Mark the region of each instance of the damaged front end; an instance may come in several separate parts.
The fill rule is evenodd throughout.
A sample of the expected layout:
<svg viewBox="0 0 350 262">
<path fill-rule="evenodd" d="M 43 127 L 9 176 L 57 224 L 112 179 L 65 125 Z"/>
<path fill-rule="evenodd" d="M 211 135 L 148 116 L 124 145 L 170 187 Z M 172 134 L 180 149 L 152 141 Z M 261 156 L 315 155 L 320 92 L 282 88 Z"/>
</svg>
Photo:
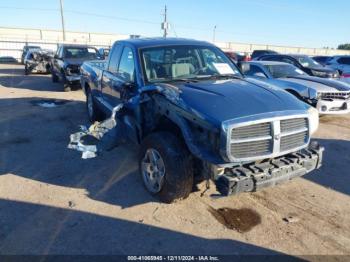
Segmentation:
<svg viewBox="0 0 350 262">
<path fill-rule="evenodd" d="M 24 61 L 25 65 L 25 74 L 36 73 L 46 73 L 44 74 L 50 73 L 50 63 L 53 57 L 53 53 L 51 51 L 43 50 L 35 50 L 27 53 L 27 54 Z"/>
<path fill-rule="evenodd" d="M 217 191 L 226 196 L 229 195 L 235 195 L 244 192 L 253 192 L 268 187 L 277 185 L 297 177 L 303 176 L 313 170 L 320 168 L 322 164 L 322 161 L 324 148 L 319 146 L 316 142 L 307 148 L 295 153 L 291 153 L 284 156 L 268 160 L 258 163 L 256 162 L 230 168 L 224 168 L 223 173 L 219 175 L 215 181 Z"/>
</svg>

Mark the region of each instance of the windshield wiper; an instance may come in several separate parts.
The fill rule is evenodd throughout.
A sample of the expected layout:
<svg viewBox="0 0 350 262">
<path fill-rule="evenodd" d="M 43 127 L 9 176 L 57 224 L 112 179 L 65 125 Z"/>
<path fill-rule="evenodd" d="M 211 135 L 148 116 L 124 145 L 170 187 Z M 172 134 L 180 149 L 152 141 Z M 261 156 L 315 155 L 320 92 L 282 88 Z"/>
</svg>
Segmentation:
<svg viewBox="0 0 350 262">
<path fill-rule="evenodd" d="M 217 75 L 213 75 L 209 78 L 218 79 L 242 79 L 243 77 L 231 74 L 219 74 Z"/>
<path fill-rule="evenodd" d="M 176 78 L 174 79 L 169 79 L 163 80 L 160 82 L 198 82 L 198 80 L 194 78 Z"/>
</svg>

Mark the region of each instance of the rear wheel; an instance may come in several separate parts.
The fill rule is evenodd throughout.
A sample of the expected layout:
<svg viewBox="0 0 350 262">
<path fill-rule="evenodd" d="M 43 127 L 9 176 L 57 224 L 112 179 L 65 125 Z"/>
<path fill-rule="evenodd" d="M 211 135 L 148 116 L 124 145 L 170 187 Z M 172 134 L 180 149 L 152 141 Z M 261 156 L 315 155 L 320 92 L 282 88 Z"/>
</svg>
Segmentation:
<svg viewBox="0 0 350 262">
<path fill-rule="evenodd" d="M 139 158 L 139 168 L 145 188 L 153 195 L 159 198 L 163 202 L 170 203 L 176 200 L 187 198 L 192 191 L 193 183 L 193 172 L 192 159 L 190 154 L 182 141 L 172 134 L 167 132 L 160 132 L 149 135 L 142 143 Z"/>
<path fill-rule="evenodd" d="M 90 90 L 88 88 L 86 91 L 86 106 L 89 120 L 93 123 L 96 121 L 102 121 L 104 118 L 102 113 L 97 107 Z"/>
</svg>

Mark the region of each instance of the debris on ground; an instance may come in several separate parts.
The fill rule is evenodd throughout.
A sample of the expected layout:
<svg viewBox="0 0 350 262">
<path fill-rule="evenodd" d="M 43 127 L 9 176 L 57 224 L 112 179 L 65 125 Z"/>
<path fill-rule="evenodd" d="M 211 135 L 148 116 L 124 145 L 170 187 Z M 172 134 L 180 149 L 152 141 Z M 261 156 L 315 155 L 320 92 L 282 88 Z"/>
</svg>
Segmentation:
<svg viewBox="0 0 350 262">
<path fill-rule="evenodd" d="M 300 218 L 295 214 L 289 214 L 289 215 L 283 218 L 283 222 L 284 221 L 288 223 L 295 223 L 300 221 Z"/>
<path fill-rule="evenodd" d="M 53 99 L 45 99 L 43 100 L 37 100 L 31 101 L 32 104 L 38 106 L 46 108 L 53 108 L 64 104 L 68 102 L 68 101 Z"/>
<path fill-rule="evenodd" d="M 80 126 L 81 131 L 70 135 L 70 141 L 67 148 L 76 150 L 82 152 L 82 158 L 85 159 L 93 158 L 97 156 L 97 152 L 100 151 L 108 150 L 114 147 L 118 144 L 117 138 L 123 136 L 119 133 L 122 131 L 122 128 L 118 128 L 116 117 L 116 113 L 123 108 L 123 104 L 120 104 L 114 108 L 113 108 L 111 116 L 105 120 L 101 122 L 96 122 L 88 128 L 84 126 Z"/>
<path fill-rule="evenodd" d="M 68 205 L 71 209 L 72 208 L 76 206 L 75 202 L 71 201 L 68 201 Z"/>
<path fill-rule="evenodd" d="M 208 210 L 216 219 L 216 220 L 229 229 L 235 230 L 241 233 L 249 232 L 252 228 L 261 223 L 261 217 L 255 210 L 245 208 L 239 209 L 223 208 L 215 209 L 209 206 Z"/>
</svg>

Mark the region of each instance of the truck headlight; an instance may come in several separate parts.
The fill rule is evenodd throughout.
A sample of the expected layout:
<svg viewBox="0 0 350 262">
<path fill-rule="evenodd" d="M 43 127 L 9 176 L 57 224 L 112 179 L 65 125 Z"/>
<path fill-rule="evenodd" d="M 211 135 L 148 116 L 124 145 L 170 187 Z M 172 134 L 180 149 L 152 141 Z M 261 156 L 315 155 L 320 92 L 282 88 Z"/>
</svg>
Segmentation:
<svg viewBox="0 0 350 262">
<path fill-rule="evenodd" d="M 309 99 L 314 100 L 318 99 L 318 94 L 316 90 L 311 88 L 309 88 L 308 92 L 309 90 Z"/>
<path fill-rule="evenodd" d="M 312 70 L 312 74 L 317 77 L 323 77 L 327 76 L 327 74 L 323 72 L 319 71 Z"/>
<path fill-rule="evenodd" d="M 308 109 L 309 119 L 309 124 L 310 134 L 312 134 L 316 132 L 318 128 L 319 124 L 319 114 L 318 110 L 313 107 L 311 107 Z"/>
</svg>

